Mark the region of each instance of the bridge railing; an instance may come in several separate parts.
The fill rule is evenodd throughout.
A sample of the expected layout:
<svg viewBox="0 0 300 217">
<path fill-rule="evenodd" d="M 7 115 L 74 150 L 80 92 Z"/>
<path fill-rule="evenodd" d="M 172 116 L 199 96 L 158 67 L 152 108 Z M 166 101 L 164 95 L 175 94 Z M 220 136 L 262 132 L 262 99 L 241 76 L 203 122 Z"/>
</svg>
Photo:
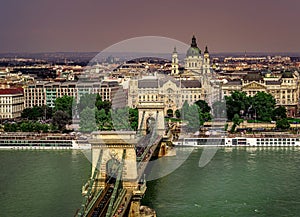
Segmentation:
<svg viewBox="0 0 300 217">
<path fill-rule="evenodd" d="M 89 208 L 91 204 L 93 205 L 95 201 L 92 200 L 96 197 L 94 197 L 91 201 L 89 201 L 91 196 L 92 188 L 96 177 L 99 172 L 99 168 L 101 163 L 103 154 L 103 150 L 101 150 L 94 172 L 91 179 L 89 180 L 88 189 L 86 195 L 85 195 L 80 209 L 77 215 L 78 216 L 83 216 L 87 209 L 88 208 Z M 100 190 L 97 194 L 97 195 L 99 194 L 100 195 L 102 191 Z"/>
<path fill-rule="evenodd" d="M 123 152 L 122 160 L 120 165 L 118 169 L 118 173 L 116 181 L 112 195 L 110 201 L 106 215 L 106 217 L 110 217 L 112 215 L 113 211 L 113 209 L 116 205 L 115 203 L 117 198 L 116 198 L 122 179 L 121 181 L 122 177 L 123 167 L 126 155 L 126 149 L 124 149 Z"/>
</svg>

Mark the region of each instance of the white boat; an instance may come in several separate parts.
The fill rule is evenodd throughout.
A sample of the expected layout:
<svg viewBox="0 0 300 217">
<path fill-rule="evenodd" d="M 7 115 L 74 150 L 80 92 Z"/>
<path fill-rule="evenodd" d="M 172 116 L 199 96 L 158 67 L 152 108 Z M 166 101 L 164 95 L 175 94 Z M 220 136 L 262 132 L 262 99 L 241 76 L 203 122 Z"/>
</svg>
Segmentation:
<svg viewBox="0 0 300 217">
<path fill-rule="evenodd" d="M 0 135 L 0 149 L 34 149 L 32 150 L 39 149 L 91 149 L 91 145 L 85 140 L 77 140 L 74 136 L 64 135 L 53 135 L 41 134 L 19 133 L 4 133 Z"/>
<path fill-rule="evenodd" d="M 201 138 L 197 137 L 199 138 L 187 138 L 179 139 L 178 141 L 174 142 L 173 143 L 174 146 L 184 146 L 191 147 L 208 146 L 224 146 L 225 144 L 225 138 L 219 137 L 205 137 Z"/>
<path fill-rule="evenodd" d="M 211 146 L 241 146 L 264 147 L 281 147 L 296 146 L 300 146 L 300 138 L 296 137 L 236 137 L 232 138 L 226 137 L 208 137 L 204 138 L 184 138 L 172 143 L 175 146 L 200 147 Z"/>
</svg>

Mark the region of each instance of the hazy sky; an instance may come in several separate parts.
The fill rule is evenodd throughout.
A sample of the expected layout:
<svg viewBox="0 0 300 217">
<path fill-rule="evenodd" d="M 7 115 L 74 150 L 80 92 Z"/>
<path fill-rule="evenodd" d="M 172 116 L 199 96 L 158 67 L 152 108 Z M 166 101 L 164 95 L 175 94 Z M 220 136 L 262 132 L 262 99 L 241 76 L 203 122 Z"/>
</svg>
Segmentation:
<svg viewBox="0 0 300 217">
<path fill-rule="evenodd" d="M 0 0 L 0 52 L 35 52 L 58 51 L 100 51 L 120 41 L 134 37 L 145 36 L 158 36 L 169 37 L 189 44 L 193 33 L 197 38 L 199 47 L 203 49 L 207 44 L 212 52 L 230 52 L 234 51 L 261 52 L 300 52 L 300 0 L 294 0 L 157 0 L 30 0 Z"/>
</svg>

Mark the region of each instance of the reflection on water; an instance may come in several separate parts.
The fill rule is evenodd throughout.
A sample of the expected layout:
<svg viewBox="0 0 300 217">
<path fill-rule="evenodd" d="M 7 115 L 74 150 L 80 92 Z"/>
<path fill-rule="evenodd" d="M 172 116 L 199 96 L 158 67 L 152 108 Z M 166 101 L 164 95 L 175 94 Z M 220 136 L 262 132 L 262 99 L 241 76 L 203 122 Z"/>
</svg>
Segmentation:
<svg viewBox="0 0 300 217">
<path fill-rule="evenodd" d="M 90 164 L 80 151 L 70 150 L 24 150 L 16 151 L 2 150 L 0 153 L 0 196 L 1 212 L 0 216 L 12 216 L 16 217 L 21 216 L 37 217 L 42 216 L 50 217 L 57 216 L 73 216 L 76 210 L 80 205 L 82 200 L 81 193 L 81 187 L 89 177 L 90 171 Z"/>
<path fill-rule="evenodd" d="M 156 209 L 158 216 L 235 216 L 239 217 L 252 216 L 297 216 L 300 211 L 299 200 L 300 202 L 300 188 L 299 184 L 300 176 L 299 172 L 300 162 L 300 153 L 299 148 L 292 147 L 272 148 L 241 148 L 225 148 L 219 149 L 214 157 L 207 166 L 199 169 L 198 164 L 199 158 L 202 153 L 202 149 L 196 149 L 183 164 L 182 166 L 169 175 L 157 180 L 152 181 L 147 183 L 148 187 L 143 203 L 148 205 Z"/>
</svg>

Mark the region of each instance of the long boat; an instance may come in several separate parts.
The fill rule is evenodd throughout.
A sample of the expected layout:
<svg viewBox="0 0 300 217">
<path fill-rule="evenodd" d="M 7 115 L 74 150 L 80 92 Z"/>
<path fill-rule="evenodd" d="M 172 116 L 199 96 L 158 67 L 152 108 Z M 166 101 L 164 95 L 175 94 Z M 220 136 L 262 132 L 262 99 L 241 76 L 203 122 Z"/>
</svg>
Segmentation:
<svg viewBox="0 0 300 217">
<path fill-rule="evenodd" d="M 231 147 L 233 146 L 266 147 L 281 147 L 296 146 L 300 146 L 300 139 L 299 137 L 287 136 L 281 136 L 279 137 L 205 137 L 199 138 L 201 137 L 187 138 L 180 139 L 177 141 L 173 142 L 174 147 L 175 146 L 200 147 L 211 146 L 222 146 L 226 147 L 227 146 Z"/>
<path fill-rule="evenodd" d="M 74 135 L 56 134 L 43 134 L 21 133 L 0 133 L 0 149 L 89 149 L 92 147 L 88 143 L 86 139 L 82 138 L 78 138 Z"/>
</svg>

